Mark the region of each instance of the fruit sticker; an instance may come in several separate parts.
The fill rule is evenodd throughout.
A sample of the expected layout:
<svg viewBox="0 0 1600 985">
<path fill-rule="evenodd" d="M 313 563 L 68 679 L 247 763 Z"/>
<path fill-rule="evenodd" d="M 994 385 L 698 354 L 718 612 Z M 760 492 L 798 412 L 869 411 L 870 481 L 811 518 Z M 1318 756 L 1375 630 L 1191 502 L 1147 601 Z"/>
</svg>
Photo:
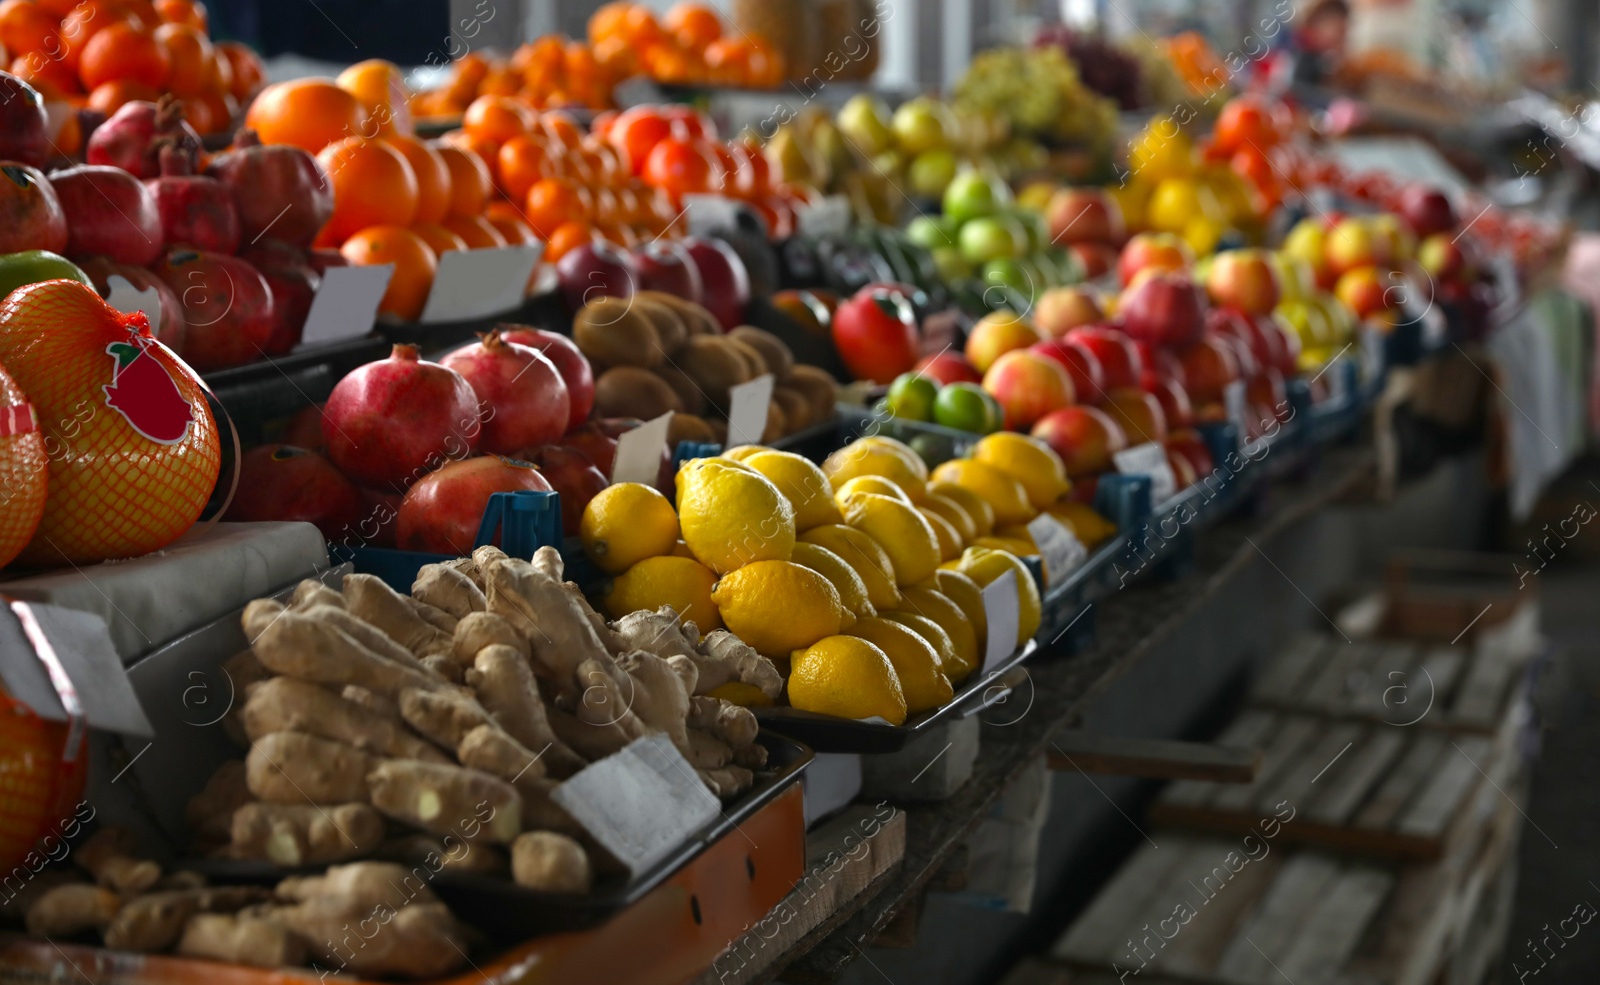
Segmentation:
<svg viewBox="0 0 1600 985">
<path fill-rule="evenodd" d="M 193 406 L 185 400 L 167 369 L 149 351 L 155 340 L 136 336 L 130 341 L 112 342 L 105 350 L 114 360 L 113 381 L 103 387 L 107 406 L 118 411 L 139 434 L 160 444 L 173 445 L 183 440 L 195 415 Z"/>
</svg>

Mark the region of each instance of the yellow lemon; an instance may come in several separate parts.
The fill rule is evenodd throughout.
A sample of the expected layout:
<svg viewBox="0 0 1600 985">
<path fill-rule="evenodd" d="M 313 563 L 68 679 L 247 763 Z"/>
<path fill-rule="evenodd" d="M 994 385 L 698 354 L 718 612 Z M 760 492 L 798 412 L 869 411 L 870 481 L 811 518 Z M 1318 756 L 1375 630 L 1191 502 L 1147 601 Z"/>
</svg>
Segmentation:
<svg viewBox="0 0 1600 985">
<path fill-rule="evenodd" d="M 976 538 L 970 546 L 1005 552 L 1021 557 L 1038 553 L 1036 548 L 1030 541 L 1022 541 L 1014 538 L 991 535 L 991 536 Z"/>
<path fill-rule="evenodd" d="M 664 605 L 670 605 L 681 619 L 694 622 L 702 634 L 722 628 L 722 621 L 711 596 L 717 575 L 696 560 L 673 556 L 662 556 L 642 560 L 614 579 L 602 602 L 611 619 L 619 619 L 631 612 L 642 610 L 653 611 Z"/>
<path fill-rule="evenodd" d="M 919 454 L 906 443 L 885 435 L 868 435 L 857 440 L 857 443 L 867 447 L 877 448 L 893 452 L 906 462 L 909 468 L 923 481 L 928 480 L 928 467 Z"/>
<path fill-rule="evenodd" d="M 1153 183 L 1168 178 L 1179 178 L 1192 174 L 1194 170 L 1194 150 L 1192 142 L 1171 117 L 1163 115 L 1151 120 L 1142 134 L 1129 146 L 1129 168 L 1144 181 Z M 1145 219 L 1148 224 L 1149 218 L 1147 213 Z"/>
<path fill-rule="evenodd" d="M 726 449 L 721 453 L 720 457 L 731 459 L 735 461 L 742 461 L 756 454 L 773 450 L 766 446 L 755 444 L 746 444 Z"/>
<path fill-rule="evenodd" d="M 1145 211 L 1145 221 L 1151 228 L 1174 233 L 1182 232 L 1188 223 L 1197 217 L 1219 224 L 1225 220 L 1226 214 L 1213 189 L 1204 183 L 1188 178 L 1166 178 L 1157 184 Z"/>
<path fill-rule="evenodd" d="M 1014 540 L 1029 547 L 1028 553 L 1037 553 L 1037 545 L 1031 532 L 1025 524 L 1015 524 L 997 528 L 992 535 L 994 538 Z"/>
<path fill-rule="evenodd" d="M 678 512 L 683 538 L 697 559 L 721 575 L 754 562 L 789 558 L 795 539 L 794 508 L 770 480 L 744 466 L 707 459 L 685 462 L 678 475 Z"/>
<path fill-rule="evenodd" d="M 954 499 L 941 493 L 933 492 L 930 487 L 929 493 L 923 504 L 925 509 L 939 515 L 954 528 L 963 544 L 978 536 L 976 524 L 971 515 L 963 506 Z"/>
<path fill-rule="evenodd" d="M 909 585 L 928 577 L 936 569 L 940 561 L 938 541 L 930 525 L 914 507 L 890 497 L 867 493 L 851 496 L 845 506 L 845 520 L 849 526 L 862 530 L 878 542 L 890 559 L 897 585 Z"/>
<path fill-rule="evenodd" d="M 838 507 L 832 499 L 833 491 L 831 485 L 818 466 L 799 455 L 787 451 L 765 450 L 751 455 L 743 460 L 744 464 L 769 479 L 788 500 L 794 509 L 796 531 L 802 531 L 820 525 L 840 522 L 842 518 Z"/>
<path fill-rule="evenodd" d="M 1026 522 L 1038 513 L 1030 504 L 1025 490 L 1020 482 L 990 465 L 970 459 L 954 459 L 939 466 L 932 475 L 935 482 L 948 482 L 969 489 L 977 494 L 992 506 L 995 523 L 1004 524 Z"/>
<path fill-rule="evenodd" d="M 821 573 L 785 560 L 764 560 L 748 564 L 723 576 L 714 587 L 710 598 L 718 606 L 726 628 L 761 653 L 772 657 L 809 646 L 821 638 L 839 633 L 846 613 L 836 589 Z"/>
<path fill-rule="evenodd" d="M 887 655 L 897 674 L 905 697 L 908 714 L 943 706 L 951 700 L 953 693 L 951 681 L 941 669 L 939 656 L 930 644 L 906 625 L 882 618 L 861 619 L 851 631 L 852 635 L 875 645 Z"/>
<path fill-rule="evenodd" d="M 831 635 L 806 648 L 796 648 L 792 655 L 788 687 L 789 702 L 793 708 L 850 719 L 881 718 L 896 726 L 903 724 L 907 713 L 906 699 L 895 668 L 884 651 L 863 639 L 847 636 Z"/>
<path fill-rule="evenodd" d="M 913 612 L 898 610 L 881 612 L 880 617 L 903 625 L 914 631 L 930 645 L 939 657 L 941 670 L 949 676 L 951 671 L 959 664 L 950 636 L 932 619 Z"/>
<path fill-rule="evenodd" d="M 1091 550 L 1116 534 L 1116 525 L 1088 505 L 1074 500 L 1062 499 L 1046 511 L 1074 532 L 1079 541 Z"/>
<path fill-rule="evenodd" d="M 928 487 L 930 493 L 949 499 L 964 510 L 973 523 L 973 537 L 987 535 L 992 531 L 996 521 L 994 509 L 986 499 L 973 490 L 953 482 L 935 480 Z"/>
<path fill-rule="evenodd" d="M 830 581 L 838 592 L 843 606 L 858 617 L 871 617 L 877 613 L 869 597 L 865 583 L 855 569 L 834 552 L 824 547 L 810 543 L 800 542 L 795 545 L 791 560 L 796 563 L 820 573 Z"/>
<path fill-rule="evenodd" d="M 898 605 L 900 596 L 894 580 L 894 570 L 890 559 L 878 542 L 864 532 L 842 524 L 834 524 L 810 529 L 799 536 L 802 542 L 815 544 L 831 551 L 856 570 L 866 587 L 869 599 L 875 608 L 884 609 Z"/>
<path fill-rule="evenodd" d="M 652 487 L 638 483 L 618 483 L 603 490 L 586 505 L 580 521 L 580 540 L 587 556 L 603 571 L 610 574 L 619 574 L 643 559 L 671 554 L 679 537 L 679 519 L 666 497 Z"/>
<path fill-rule="evenodd" d="M 909 504 L 912 502 L 910 498 L 900 486 L 885 477 L 877 475 L 859 475 L 847 480 L 834 491 L 834 500 L 842 508 L 845 499 L 851 495 L 864 492 L 885 495 L 899 499 Z"/>
<path fill-rule="evenodd" d="M 836 488 L 858 475 L 876 475 L 884 477 L 900 487 L 911 501 L 918 502 L 925 494 L 926 480 L 897 449 L 879 444 L 868 444 L 864 438 L 832 453 L 823 463 L 822 470 Z"/>
<path fill-rule="evenodd" d="M 686 543 L 681 539 L 676 541 L 670 556 L 694 559 L 694 555 Z"/>
<path fill-rule="evenodd" d="M 1036 584 L 1027 569 L 1017 557 L 1008 552 L 970 546 L 959 561 L 957 570 L 966 575 L 982 588 L 987 586 L 1008 571 L 1014 572 L 1018 591 L 1019 619 L 1017 645 L 1021 646 L 1037 632 L 1041 619 L 1041 601 Z"/>
<path fill-rule="evenodd" d="M 731 703 L 745 707 L 768 707 L 774 705 L 775 701 L 757 686 L 737 681 L 730 681 L 707 692 L 708 696 L 720 698 Z"/>
<path fill-rule="evenodd" d="M 924 507 L 917 509 L 933 531 L 937 542 L 941 561 L 953 559 L 960 554 L 965 545 L 958 532 L 952 524 L 936 512 Z"/>
<path fill-rule="evenodd" d="M 938 624 L 950 638 L 956 661 L 955 665 L 945 664 L 943 668 L 952 681 L 959 681 L 979 665 L 982 659 L 975 630 L 962 609 L 952 600 L 936 590 L 912 586 L 904 590 L 902 611 L 908 611 L 927 618 Z"/>
<path fill-rule="evenodd" d="M 995 468 L 1021 483 L 1032 506 L 1040 511 L 1053 503 L 1071 488 L 1064 465 L 1059 455 L 1041 440 L 1013 432 L 997 432 L 980 439 L 970 457 Z"/>
<path fill-rule="evenodd" d="M 958 571 L 941 569 L 931 578 L 918 586 L 933 589 L 949 598 L 959 606 L 973 627 L 980 649 L 985 645 L 986 629 L 986 612 L 983 604 L 981 588 L 970 578 Z"/>
</svg>

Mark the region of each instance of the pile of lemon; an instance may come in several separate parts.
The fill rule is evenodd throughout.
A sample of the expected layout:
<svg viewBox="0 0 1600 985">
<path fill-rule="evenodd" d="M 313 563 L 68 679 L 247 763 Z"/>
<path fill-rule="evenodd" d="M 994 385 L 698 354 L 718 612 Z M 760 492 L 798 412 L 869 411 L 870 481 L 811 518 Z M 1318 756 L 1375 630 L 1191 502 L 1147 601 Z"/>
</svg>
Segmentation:
<svg viewBox="0 0 1600 985">
<path fill-rule="evenodd" d="M 1089 508 L 1064 498 L 1069 486 L 1061 460 L 1045 445 L 1021 434 L 1001 433 L 984 437 L 969 458 L 948 462 L 932 472 L 910 447 L 887 437 L 865 437 L 831 455 L 821 467 L 798 455 L 757 446 L 739 446 L 719 456 L 685 461 L 676 477 L 676 505 L 650 486 L 624 483 L 609 487 L 588 503 L 579 534 L 587 555 L 613 579 L 602 601 L 611 618 L 667 604 L 705 632 L 724 627 L 771 659 L 788 674 L 788 701 L 796 708 L 852 719 L 880 718 L 898 726 L 910 715 L 946 704 L 957 684 L 980 666 L 987 643 L 982 588 L 1009 571 L 1015 574 L 1021 608 L 1016 646 L 1031 638 L 1040 623 L 1040 596 L 1020 556 L 1037 552 L 1025 524 L 1047 508 L 1091 546 L 1115 531 Z M 730 700 L 760 697 L 729 693 Z"/>
</svg>

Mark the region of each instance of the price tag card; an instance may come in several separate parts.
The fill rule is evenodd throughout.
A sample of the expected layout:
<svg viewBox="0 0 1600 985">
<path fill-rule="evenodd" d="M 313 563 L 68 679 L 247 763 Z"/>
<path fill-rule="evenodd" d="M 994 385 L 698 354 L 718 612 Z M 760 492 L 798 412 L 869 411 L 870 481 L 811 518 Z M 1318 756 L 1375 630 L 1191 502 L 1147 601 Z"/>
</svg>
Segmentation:
<svg viewBox="0 0 1600 985">
<path fill-rule="evenodd" d="M 438 269 L 421 318 L 423 324 L 463 321 L 497 315 L 518 307 L 524 298 L 528 281 L 543 251 L 543 243 L 495 248 L 447 251 L 440 256 Z"/>
<path fill-rule="evenodd" d="M 689 231 L 695 235 L 707 235 L 736 228 L 738 224 L 740 205 L 737 201 L 717 194 L 687 194 L 682 197 Z"/>
<path fill-rule="evenodd" d="M 112 274 L 108 279 L 109 294 L 106 299 L 107 304 L 123 314 L 131 314 L 143 311 L 149 319 L 153 331 L 161 318 L 160 296 L 156 289 L 150 288 L 141 291 L 125 278 L 118 274 Z"/>
<path fill-rule="evenodd" d="M 988 674 L 1014 653 L 1020 624 L 1018 585 L 1014 571 L 1008 571 L 983 588 L 982 594 L 987 626 L 987 641 L 982 673 Z"/>
<path fill-rule="evenodd" d="M 621 435 L 618 440 L 611 479 L 611 483 L 636 482 L 652 486 L 656 484 L 660 472 L 662 455 L 666 447 L 668 428 L 672 414 L 669 412 Z"/>
<path fill-rule="evenodd" d="M 1114 453 L 1113 458 L 1119 473 L 1129 475 L 1145 475 L 1152 479 L 1152 507 L 1163 503 L 1176 493 L 1176 480 L 1164 447 L 1160 443 L 1150 442 Z"/>
<path fill-rule="evenodd" d="M 1048 584 L 1055 585 L 1084 563 L 1088 555 L 1087 549 L 1076 536 L 1075 532 L 1048 513 L 1042 513 L 1028 524 L 1028 530 L 1039 550 Z"/>
<path fill-rule="evenodd" d="M 1248 407 L 1246 383 L 1242 380 L 1235 380 L 1226 384 L 1223 392 L 1225 412 L 1228 422 L 1234 424 L 1238 430 L 1241 442 L 1245 440 L 1248 433 Z"/>
<path fill-rule="evenodd" d="M 775 381 L 771 374 L 764 374 L 756 379 L 735 386 L 730 389 L 728 428 L 728 447 L 760 443 L 765 430 Z"/>
<path fill-rule="evenodd" d="M 843 234 L 850 226 L 853 215 L 848 198 L 842 195 L 830 195 L 815 203 L 800 204 L 796 209 L 797 228 L 801 234 L 814 237 Z"/>
<path fill-rule="evenodd" d="M 377 310 L 394 271 L 394 263 L 368 266 L 332 267 L 327 270 L 315 295 L 304 326 L 301 344 L 329 343 L 364 336 L 373 329 Z"/>
<path fill-rule="evenodd" d="M 666 735 L 657 733 L 636 740 L 621 750 L 589 766 L 557 786 L 550 796 L 592 836 L 636 876 L 647 871 L 672 854 L 721 813 L 721 805 Z"/>
</svg>

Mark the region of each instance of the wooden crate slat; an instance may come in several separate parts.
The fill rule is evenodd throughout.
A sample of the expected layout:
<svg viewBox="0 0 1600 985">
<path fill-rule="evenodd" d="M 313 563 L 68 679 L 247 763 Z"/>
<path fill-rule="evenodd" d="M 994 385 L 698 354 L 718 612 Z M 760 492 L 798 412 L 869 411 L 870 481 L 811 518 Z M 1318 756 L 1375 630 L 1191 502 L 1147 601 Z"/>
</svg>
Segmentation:
<svg viewBox="0 0 1600 985">
<path fill-rule="evenodd" d="M 1373 917 L 1394 887 L 1395 875 L 1381 869 L 1365 866 L 1352 866 L 1343 872 L 1309 917 L 1290 951 L 1278 963 L 1283 974 L 1292 981 L 1301 982 L 1322 980 L 1329 972 L 1345 966 Z"/>
<path fill-rule="evenodd" d="M 1479 786 L 1483 775 L 1479 768 L 1491 748 L 1490 740 L 1479 737 L 1462 737 L 1452 743 L 1447 754 L 1415 800 L 1401 815 L 1395 827 L 1402 833 L 1430 836 L 1440 835 L 1457 814 L 1469 794 Z"/>
<path fill-rule="evenodd" d="M 1410 748 L 1391 771 L 1377 792 L 1356 816 L 1355 827 L 1374 829 L 1388 829 L 1393 821 L 1413 798 L 1446 752 L 1455 755 L 1444 736 L 1429 732 L 1418 732 Z"/>
<path fill-rule="evenodd" d="M 1412 681 L 1420 662 L 1419 649 L 1412 644 L 1373 644 L 1373 657 L 1365 666 L 1361 685 L 1341 712 L 1357 717 L 1379 720 L 1395 713 L 1385 704 L 1395 696 L 1390 690 L 1392 686 Z"/>
<path fill-rule="evenodd" d="M 1341 761 L 1349 752 L 1340 753 L 1361 736 L 1361 725 L 1348 722 L 1330 723 L 1325 721 L 1320 723 L 1315 741 L 1308 745 L 1289 769 L 1285 770 L 1277 781 L 1262 790 L 1254 803 L 1258 810 L 1269 811 L 1277 804 L 1285 802 L 1298 808 L 1307 803 L 1313 791 L 1312 784 L 1323 770 L 1335 762 L 1337 756 Z"/>
<path fill-rule="evenodd" d="M 1340 644 L 1334 645 L 1328 653 L 1321 669 L 1309 682 L 1300 694 L 1291 696 L 1288 703 L 1301 710 L 1328 713 L 1337 712 L 1348 700 L 1350 682 L 1374 654 L 1373 646 L 1363 643 Z"/>
<path fill-rule="evenodd" d="M 1305 920 L 1327 888 L 1338 876 L 1339 866 L 1332 858 L 1318 853 L 1303 852 L 1293 855 L 1280 869 L 1277 878 L 1261 899 L 1225 952 L 1217 967 L 1216 978 L 1231 982 L 1266 984 L 1278 980 L 1272 964 L 1288 952 L 1293 941 L 1303 930 Z"/>
<path fill-rule="evenodd" d="M 1259 798 L 1260 792 L 1268 788 L 1287 770 L 1292 769 L 1303 748 L 1315 739 L 1318 728 L 1318 722 L 1310 717 L 1288 716 L 1267 745 L 1262 769 L 1255 782 L 1241 785 L 1226 785 L 1215 794 L 1211 804 L 1215 809 L 1237 813 L 1247 811 Z"/>
<path fill-rule="evenodd" d="M 1462 684 L 1460 694 L 1451 709 L 1450 724 L 1478 729 L 1490 729 L 1498 721 L 1508 683 L 1521 669 L 1522 664 L 1480 647 L 1475 649 L 1470 667 Z"/>
<path fill-rule="evenodd" d="M 1186 882 L 1177 888 L 1189 888 L 1195 895 L 1187 898 L 1192 907 L 1195 899 L 1200 900 L 1196 914 L 1153 963 L 1156 971 L 1191 977 L 1210 977 L 1234 937 L 1244 917 L 1273 883 L 1281 868 L 1286 853 L 1275 848 L 1266 857 L 1251 861 L 1234 874 L 1226 864 L 1226 852 L 1216 855 L 1209 870 L 1191 865 Z M 1239 842 L 1227 842 L 1228 850 L 1242 853 Z M 1206 864 L 1202 856 L 1197 855 L 1194 860 Z M 1203 881 L 1209 876 L 1213 881 L 1208 884 Z M 1220 867 L 1222 876 L 1215 874 Z"/>
<path fill-rule="evenodd" d="M 1166 832 L 1160 848 L 1148 843 L 1141 846 L 1099 893 L 1052 949 L 1053 957 L 1091 964 L 1119 961 L 1126 965 L 1125 939 L 1149 920 L 1149 902 L 1167 892 L 1168 877 L 1196 848 L 1196 840 Z"/>
<path fill-rule="evenodd" d="M 1417 686 L 1430 680 L 1434 695 L 1434 709 L 1447 714 L 1430 715 L 1435 721 L 1448 715 L 1446 710 L 1453 707 L 1457 696 L 1457 689 L 1463 677 L 1471 652 L 1470 648 L 1463 646 L 1435 645 L 1426 649 L 1419 664 Z"/>
<path fill-rule="evenodd" d="M 1254 689 L 1254 699 L 1266 703 L 1281 703 L 1296 694 L 1300 680 L 1322 664 L 1321 656 L 1332 646 L 1332 638 L 1318 634 L 1302 633 L 1290 640 L 1276 657 L 1269 659 Z"/>
<path fill-rule="evenodd" d="M 1319 790 L 1306 809 L 1308 818 L 1319 823 L 1334 825 L 1346 825 L 1371 794 L 1373 789 L 1403 752 L 1408 736 L 1403 730 L 1385 726 L 1367 726 L 1361 739 L 1318 783 L 1318 787 L 1329 786 Z"/>
<path fill-rule="evenodd" d="M 1216 740 L 1219 745 L 1241 748 L 1262 748 L 1266 746 L 1266 739 L 1279 724 L 1278 714 L 1260 709 L 1246 709 L 1234 719 Z M 1222 785 L 1202 780 L 1183 780 L 1169 784 L 1160 797 L 1163 803 L 1188 806 L 1199 806 L 1211 798 Z"/>
</svg>

